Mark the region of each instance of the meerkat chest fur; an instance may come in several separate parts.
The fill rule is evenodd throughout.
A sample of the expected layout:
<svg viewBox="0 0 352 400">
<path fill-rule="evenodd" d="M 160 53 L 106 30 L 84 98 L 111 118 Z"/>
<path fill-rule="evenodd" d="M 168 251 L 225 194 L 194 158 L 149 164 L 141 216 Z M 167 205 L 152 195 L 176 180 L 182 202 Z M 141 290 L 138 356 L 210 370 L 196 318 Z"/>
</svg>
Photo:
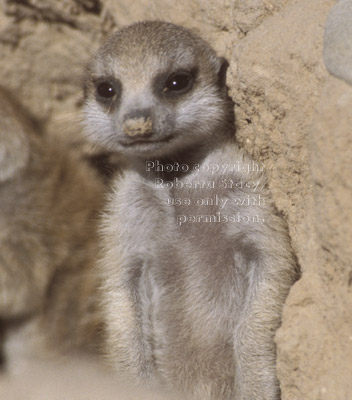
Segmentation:
<svg viewBox="0 0 352 400">
<path fill-rule="evenodd" d="M 107 352 L 119 371 L 137 380 L 159 381 L 186 394 L 186 398 L 207 400 L 248 399 L 279 400 L 279 389 L 275 371 L 275 354 L 274 333 L 280 322 L 281 307 L 295 276 L 294 260 L 285 225 L 273 206 L 260 165 L 253 162 L 233 142 L 233 105 L 228 96 L 225 81 L 227 62 L 217 56 L 207 43 L 184 28 L 160 21 L 133 24 L 112 35 L 95 55 L 86 70 L 85 95 L 85 122 L 87 133 L 93 141 L 121 155 L 124 172 L 116 179 L 101 227 L 103 244 L 99 267 L 103 282 L 103 301 L 107 334 Z"/>
</svg>

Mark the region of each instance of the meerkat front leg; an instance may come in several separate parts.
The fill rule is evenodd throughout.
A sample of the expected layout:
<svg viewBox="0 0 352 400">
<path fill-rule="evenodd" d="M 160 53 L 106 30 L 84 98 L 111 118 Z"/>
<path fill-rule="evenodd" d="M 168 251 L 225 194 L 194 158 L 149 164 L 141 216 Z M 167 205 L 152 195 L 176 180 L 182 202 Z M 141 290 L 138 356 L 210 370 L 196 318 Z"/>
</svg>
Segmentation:
<svg viewBox="0 0 352 400">
<path fill-rule="evenodd" d="M 256 232 L 251 255 L 249 256 L 247 268 L 247 289 L 234 335 L 234 348 L 236 371 L 236 392 L 239 400 L 255 399 L 260 400 L 280 400 L 280 394 L 279 383 L 276 376 L 276 349 L 274 341 L 274 335 L 280 324 L 282 308 L 290 287 L 294 279 L 295 267 L 293 254 L 284 232 L 282 221 L 272 215 L 268 226 L 263 229 L 263 234 Z M 278 229 L 270 229 L 274 226 Z"/>
<path fill-rule="evenodd" d="M 273 339 L 274 334 L 279 322 L 279 316 L 273 316 L 273 302 L 268 298 L 270 290 L 265 288 L 255 288 L 253 287 L 248 290 L 256 293 L 254 298 L 249 292 L 246 299 L 246 303 L 234 335 L 234 355 L 236 370 L 235 382 L 236 384 L 236 400 L 245 400 L 249 399 L 262 400 L 279 400 L 280 396 L 279 383 L 276 376 L 275 361 L 275 345 Z"/>
<path fill-rule="evenodd" d="M 103 243 L 102 256 L 99 265 L 104 284 L 102 293 L 104 298 L 103 302 L 107 323 L 107 350 L 113 362 L 126 378 L 136 378 L 141 382 L 145 381 L 152 382 L 154 373 L 152 341 L 152 329 L 150 319 L 151 309 L 158 291 L 150 270 L 156 255 L 161 227 L 169 218 L 170 211 L 160 201 L 159 196 L 163 196 L 162 191 L 154 192 L 152 185 L 133 172 L 127 172 L 116 182 L 112 196 L 112 200 L 109 204 L 104 217 L 103 230 Z"/>
</svg>

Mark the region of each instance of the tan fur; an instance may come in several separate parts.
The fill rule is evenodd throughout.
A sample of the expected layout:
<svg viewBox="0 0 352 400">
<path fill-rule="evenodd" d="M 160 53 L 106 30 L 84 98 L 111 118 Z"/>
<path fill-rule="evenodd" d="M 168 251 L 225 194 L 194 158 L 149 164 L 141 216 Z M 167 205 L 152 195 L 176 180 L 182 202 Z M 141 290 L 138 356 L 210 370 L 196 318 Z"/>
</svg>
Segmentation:
<svg viewBox="0 0 352 400">
<path fill-rule="evenodd" d="M 141 118 L 137 119 L 126 120 L 123 126 L 124 133 L 130 136 L 141 135 L 145 135 L 151 132 L 152 132 L 152 122 L 150 118 L 146 120 L 142 119 L 144 118 Z"/>
<path fill-rule="evenodd" d="M 1 88 L 0 93 L 0 320 L 6 329 L 6 344 L 23 329 L 21 340 L 26 340 L 44 354 L 49 349 L 63 352 L 82 347 L 95 348 L 100 340 L 101 322 L 97 307 L 96 290 L 99 283 L 94 271 L 98 242 L 96 229 L 98 217 L 104 198 L 105 186 L 101 183 L 93 169 L 63 144 L 42 134 L 6 91 Z"/>
<path fill-rule="evenodd" d="M 103 244 L 100 268 L 103 281 L 102 296 L 108 337 L 106 351 L 116 370 L 130 379 L 150 385 L 156 383 L 181 391 L 187 400 L 279 400 L 280 394 L 275 367 L 276 353 L 274 335 L 280 323 L 281 310 L 290 287 L 298 275 L 286 225 L 273 205 L 264 174 L 259 170 L 246 170 L 253 162 L 233 141 L 233 105 L 227 95 L 225 80 L 226 65 L 205 42 L 181 27 L 159 21 L 138 23 L 125 28 L 111 36 L 94 57 L 87 70 L 85 115 L 88 134 L 97 143 L 124 156 L 126 165 L 123 174 L 115 179 L 115 185 L 103 220 L 102 233 Z M 129 136 L 124 130 L 124 120 L 133 118 L 151 118 L 152 128 L 147 137 L 140 135 Z M 230 188 L 221 186 L 223 179 L 232 180 L 240 186 Z M 176 164 L 189 166 L 187 172 L 166 168 Z M 220 199 L 220 202 L 197 205 L 198 199 Z M 148 163 L 160 166 L 161 170 L 147 168 Z M 209 186 L 195 186 L 195 182 L 210 182 Z M 170 199 L 180 199 L 180 203 L 169 204 Z M 259 202 L 245 204 L 252 197 Z M 225 170 L 223 165 L 240 167 Z M 230 223 L 224 216 L 235 219 Z M 236 220 L 237 215 L 248 218 Z"/>
</svg>

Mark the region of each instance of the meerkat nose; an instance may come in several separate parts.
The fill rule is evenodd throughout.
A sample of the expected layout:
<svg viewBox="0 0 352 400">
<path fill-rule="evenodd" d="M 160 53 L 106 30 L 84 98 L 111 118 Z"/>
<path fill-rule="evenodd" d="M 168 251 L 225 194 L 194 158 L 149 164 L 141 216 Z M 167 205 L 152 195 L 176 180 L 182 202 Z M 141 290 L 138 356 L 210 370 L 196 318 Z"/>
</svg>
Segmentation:
<svg viewBox="0 0 352 400">
<path fill-rule="evenodd" d="M 151 113 L 149 109 L 140 109 L 127 114 L 124 118 L 123 124 L 122 128 L 124 133 L 128 136 L 144 136 L 144 137 L 152 135 L 153 123 Z"/>
</svg>

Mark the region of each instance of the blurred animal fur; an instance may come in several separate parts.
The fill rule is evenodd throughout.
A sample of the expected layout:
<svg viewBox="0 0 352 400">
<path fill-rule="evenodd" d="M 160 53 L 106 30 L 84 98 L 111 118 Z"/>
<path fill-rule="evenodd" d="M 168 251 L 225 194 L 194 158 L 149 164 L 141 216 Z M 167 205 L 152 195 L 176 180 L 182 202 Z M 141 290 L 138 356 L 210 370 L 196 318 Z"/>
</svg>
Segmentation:
<svg viewBox="0 0 352 400">
<path fill-rule="evenodd" d="M 98 215 L 104 200 L 105 185 L 101 183 L 95 171 L 77 154 L 55 139 L 41 133 L 39 128 L 26 114 L 19 104 L 4 89 L 0 89 L 0 320 L 5 333 L 5 349 L 10 361 L 12 351 L 26 346 L 26 351 L 44 355 L 50 351 L 62 353 L 83 347 L 95 350 L 100 342 L 101 321 L 96 298 L 96 289 L 99 284 L 94 269 L 98 247 L 97 228 Z"/>
</svg>

